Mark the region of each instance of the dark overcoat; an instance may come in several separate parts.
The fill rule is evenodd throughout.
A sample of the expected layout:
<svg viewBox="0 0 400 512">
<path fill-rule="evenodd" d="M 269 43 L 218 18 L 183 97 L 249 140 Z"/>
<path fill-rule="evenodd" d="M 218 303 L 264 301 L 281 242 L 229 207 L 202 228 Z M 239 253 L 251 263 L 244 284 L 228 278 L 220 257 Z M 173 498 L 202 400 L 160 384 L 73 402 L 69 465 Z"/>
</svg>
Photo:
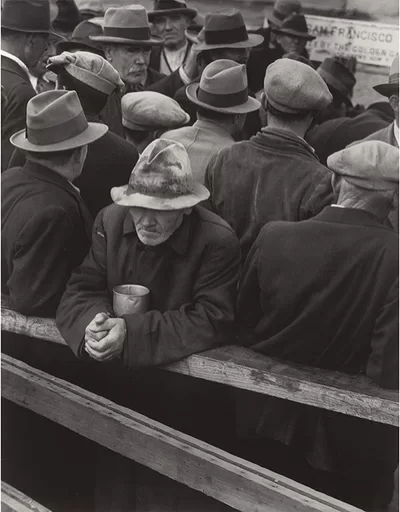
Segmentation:
<svg viewBox="0 0 400 512">
<path fill-rule="evenodd" d="M 398 388 L 398 235 L 380 223 L 377 218 L 365 211 L 338 207 L 327 207 L 314 218 L 300 223 L 272 222 L 263 228 L 247 259 L 239 289 L 238 314 L 240 324 L 246 327 L 247 343 L 257 352 L 311 366 L 339 371 L 354 375 L 365 374 L 383 387 Z M 394 427 L 273 398 L 250 398 L 251 403 L 242 404 L 247 413 L 239 414 L 241 435 L 247 437 L 272 439 L 291 446 L 300 451 L 314 467 L 340 473 L 355 480 L 372 479 L 394 471 L 398 461 L 397 431 Z"/>
<path fill-rule="evenodd" d="M 2 111 L 1 130 L 1 136 L 2 140 L 1 149 L 1 171 L 6 170 L 14 148 L 9 140 L 10 136 L 25 127 L 26 119 L 26 107 L 28 102 L 36 93 L 32 86 L 27 73 L 16 62 L 2 55 L 1 62 L 1 83 L 4 89 L 4 93 L 7 100 Z"/>
<path fill-rule="evenodd" d="M 331 185 L 331 172 L 319 162 L 311 147 L 302 139 L 289 131 L 265 128 L 248 141 L 239 142 L 228 148 L 222 150 L 210 161 L 206 174 L 206 186 L 210 190 L 212 209 L 231 225 L 240 241 L 243 261 L 263 225 L 271 220 L 286 220 L 295 221 L 304 220 L 316 215 L 327 205 L 333 203 L 333 193 Z"/>
</svg>

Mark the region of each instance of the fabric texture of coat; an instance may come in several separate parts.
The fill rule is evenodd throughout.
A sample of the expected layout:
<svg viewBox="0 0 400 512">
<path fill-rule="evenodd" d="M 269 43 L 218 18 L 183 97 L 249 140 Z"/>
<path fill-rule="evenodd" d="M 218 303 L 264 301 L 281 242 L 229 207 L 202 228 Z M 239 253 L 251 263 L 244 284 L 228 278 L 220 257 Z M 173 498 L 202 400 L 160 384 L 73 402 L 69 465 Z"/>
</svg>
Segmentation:
<svg viewBox="0 0 400 512">
<path fill-rule="evenodd" d="M 151 51 L 151 54 L 149 63 L 149 67 L 158 72 L 161 73 L 160 69 L 161 61 L 162 50 L 162 46 L 154 46 Z M 186 61 L 188 55 L 192 44 L 189 40 L 188 43 L 188 47 L 187 49 L 185 58 L 182 64 Z"/>
<path fill-rule="evenodd" d="M 8 169 L 8 164 L 14 149 L 14 148 L 8 139 L 19 130 L 25 128 L 26 118 L 26 107 L 29 100 L 37 94 L 32 86 L 28 75 L 17 63 L 3 55 L 1 61 L 1 82 L 6 99 L 5 105 L 2 109 L 1 143 L 1 171 Z"/>
<path fill-rule="evenodd" d="M 206 170 L 210 160 L 220 149 L 227 148 L 233 145 L 235 141 L 227 131 L 210 120 L 201 119 L 196 121 L 194 125 L 181 128 L 164 133 L 161 138 L 163 138 L 179 142 L 183 144 L 187 150 L 190 159 L 193 176 L 196 181 L 203 184 Z"/>
<path fill-rule="evenodd" d="M 301 138 L 289 131 L 269 128 L 265 128 L 248 141 L 236 143 L 230 148 L 222 150 L 211 160 L 207 170 L 205 183 L 211 194 L 211 204 L 213 211 L 229 223 L 240 240 L 243 261 L 264 224 L 273 220 L 286 220 L 295 221 L 304 220 L 314 216 L 333 201 L 333 193 L 331 185 L 331 172 L 319 162 L 312 148 Z"/>
<path fill-rule="evenodd" d="M 91 217 L 80 195 L 69 182 L 54 172 L 38 164 L 27 161 L 23 168 L 13 168 L 4 172 L 1 177 L 2 191 L 2 279 L 3 293 L 9 295 L 13 309 L 26 315 L 54 316 L 61 297 L 73 269 L 81 263 L 89 250 L 92 222 Z"/>
<path fill-rule="evenodd" d="M 398 388 L 398 235 L 380 223 L 377 218 L 365 211 L 338 207 L 327 207 L 314 218 L 300 223 L 272 222 L 263 228 L 247 259 L 239 288 L 238 317 L 248 334 L 247 344 L 257 352 L 302 364 L 356 375 L 366 374 L 382 387 Z M 398 459 L 397 428 L 337 413 L 277 399 L 254 396 L 241 404 L 241 411 L 238 415 L 242 437 L 269 438 L 300 450 L 312 466 L 324 470 L 336 472 L 359 480 L 395 471 Z"/>
</svg>

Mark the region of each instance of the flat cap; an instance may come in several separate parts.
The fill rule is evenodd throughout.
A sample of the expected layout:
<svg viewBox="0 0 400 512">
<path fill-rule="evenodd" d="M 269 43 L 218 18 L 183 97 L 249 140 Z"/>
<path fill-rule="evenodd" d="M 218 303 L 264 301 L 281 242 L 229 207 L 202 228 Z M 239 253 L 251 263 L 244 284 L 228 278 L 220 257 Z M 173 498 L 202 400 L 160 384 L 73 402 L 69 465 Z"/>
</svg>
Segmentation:
<svg viewBox="0 0 400 512">
<path fill-rule="evenodd" d="M 277 60 L 268 66 L 264 80 L 264 91 L 269 103 L 280 112 L 296 114 L 305 113 L 312 110 L 320 110 L 326 107 L 331 103 L 333 98 L 326 84 L 319 74 L 310 66 L 301 62 L 291 59 L 283 58 Z"/>
<path fill-rule="evenodd" d="M 159 93 L 150 91 L 145 91 L 141 92 L 136 92 L 128 93 L 124 95 L 121 102 L 122 110 L 122 124 L 129 129 L 140 131 L 152 131 L 162 128 L 169 129 L 178 128 L 189 122 L 190 117 L 180 106 L 176 101 L 171 98 Z"/>
<path fill-rule="evenodd" d="M 72 77 L 96 90 L 108 95 L 112 94 L 116 88 L 123 88 L 124 84 L 121 79 L 119 74 L 112 65 L 101 56 L 90 52 L 82 51 L 78 51 L 73 53 L 65 52 L 59 55 L 49 58 L 49 62 L 47 69 L 57 74 L 62 67 Z"/>
<path fill-rule="evenodd" d="M 327 160 L 328 167 L 334 172 L 343 176 L 348 182 L 365 189 L 381 191 L 395 189 L 399 187 L 399 149 L 387 143 L 380 141 L 365 141 L 355 145 L 348 147 L 329 156 Z"/>
</svg>

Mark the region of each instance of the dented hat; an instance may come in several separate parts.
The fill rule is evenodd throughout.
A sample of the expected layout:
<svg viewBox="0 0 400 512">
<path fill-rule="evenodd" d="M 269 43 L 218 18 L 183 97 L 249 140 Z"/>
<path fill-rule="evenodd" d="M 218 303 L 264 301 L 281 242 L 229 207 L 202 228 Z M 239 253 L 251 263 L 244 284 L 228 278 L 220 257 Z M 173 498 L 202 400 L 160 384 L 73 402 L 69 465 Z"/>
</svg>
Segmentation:
<svg viewBox="0 0 400 512">
<path fill-rule="evenodd" d="M 330 169 L 336 173 L 342 175 L 348 182 L 365 189 L 381 191 L 395 189 L 399 187 L 399 149 L 387 143 L 380 141 L 366 141 L 348 147 L 329 156 L 327 160 L 327 164 Z"/>
<path fill-rule="evenodd" d="M 161 128 L 170 129 L 178 128 L 184 125 L 190 121 L 190 117 L 180 106 L 175 100 L 160 93 L 151 91 L 142 91 L 140 92 L 134 92 L 125 94 L 121 100 L 122 114 L 122 124 L 128 129 L 140 131 L 154 131 Z"/>
<path fill-rule="evenodd" d="M 308 65 L 292 59 L 282 58 L 269 65 L 266 71 L 264 82 L 264 91 L 269 103 L 280 112 L 287 113 L 297 114 L 314 110 L 320 110 L 326 107 L 331 103 L 333 98 L 326 84 L 320 75 L 312 68 Z"/>
</svg>

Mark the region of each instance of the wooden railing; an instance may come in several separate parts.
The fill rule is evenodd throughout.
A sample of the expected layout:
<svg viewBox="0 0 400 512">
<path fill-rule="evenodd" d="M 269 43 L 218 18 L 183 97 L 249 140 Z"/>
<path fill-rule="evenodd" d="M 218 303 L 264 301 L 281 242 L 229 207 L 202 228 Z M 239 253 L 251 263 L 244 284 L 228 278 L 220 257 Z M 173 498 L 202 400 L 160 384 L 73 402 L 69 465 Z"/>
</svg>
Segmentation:
<svg viewBox="0 0 400 512">
<path fill-rule="evenodd" d="M 29 497 L 23 493 L 4 482 L 1 482 L 1 512 L 50 512 L 50 510 L 46 508 Z"/>
</svg>

